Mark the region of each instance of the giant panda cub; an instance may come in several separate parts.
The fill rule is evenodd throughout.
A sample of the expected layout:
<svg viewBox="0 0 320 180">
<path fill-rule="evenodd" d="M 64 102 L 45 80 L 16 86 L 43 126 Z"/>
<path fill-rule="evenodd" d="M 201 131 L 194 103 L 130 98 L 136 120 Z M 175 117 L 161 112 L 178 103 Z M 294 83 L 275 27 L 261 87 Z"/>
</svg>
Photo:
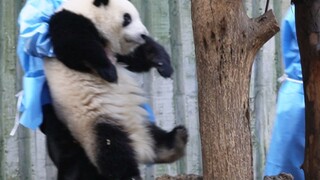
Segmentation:
<svg viewBox="0 0 320 180">
<path fill-rule="evenodd" d="M 146 101 L 143 90 L 139 86 L 135 79 L 130 76 L 129 70 L 137 72 L 147 71 L 154 66 L 163 77 L 170 77 L 173 71 L 171 66 L 169 57 L 164 48 L 149 37 L 147 30 L 141 21 L 138 13 L 134 6 L 127 0 L 67 0 L 57 12 L 53 15 L 49 24 L 49 31 L 54 49 L 57 58 L 49 58 L 44 60 L 44 67 L 52 97 L 53 105 L 59 118 L 66 126 L 74 137 L 83 148 L 91 162 L 106 179 L 115 180 L 141 179 L 138 167 L 139 163 L 170 163 L 183 156 L 188 137 L 187 130 L 182 126 L 178 126 L 169 132 L 163 130 L 148 120 L 146 111 L 142 106 Z"/>
</svg>

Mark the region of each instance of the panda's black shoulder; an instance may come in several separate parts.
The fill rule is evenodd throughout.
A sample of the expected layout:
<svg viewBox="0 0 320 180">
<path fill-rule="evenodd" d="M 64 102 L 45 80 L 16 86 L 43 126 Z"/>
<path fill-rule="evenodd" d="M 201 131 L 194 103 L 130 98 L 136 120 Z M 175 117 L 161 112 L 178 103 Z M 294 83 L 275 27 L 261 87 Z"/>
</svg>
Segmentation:
<svg viewBox="0 0 320 180">
<path fill-rule="evenodd" d="M 84 16 L 73 12 L 68 10 L 61 10 L 52 16 L 49 22 L 49 34 L 56 57 L 68 67 L 74 70 L 90 73 L 94 67 L 92 64 L 96 62 L 105 61 L 105 53 L 103 48 L 106 44 L 106 40 L 101 37 L 97 29 L 92 21 Z M 87 60 L 90 59 L 90 62 Z"/>
<path fill-rule="evenodd" d="M 82 37 L 83 39 L 87 34 L 90 38 L 94 38 L 104 44 L 105 40 L 101 38 L 97 29 L 91 20 L 81 15 L 72 12 L 67 10 L 63 10 L 54 14 L 51 18 L 49 24 L 49 33 L 53 40 L 57 40 L 68 37 L 75 37 L 78 35 Z M 55 42 L 53 42 L 54 46 Z"/>
</svg>

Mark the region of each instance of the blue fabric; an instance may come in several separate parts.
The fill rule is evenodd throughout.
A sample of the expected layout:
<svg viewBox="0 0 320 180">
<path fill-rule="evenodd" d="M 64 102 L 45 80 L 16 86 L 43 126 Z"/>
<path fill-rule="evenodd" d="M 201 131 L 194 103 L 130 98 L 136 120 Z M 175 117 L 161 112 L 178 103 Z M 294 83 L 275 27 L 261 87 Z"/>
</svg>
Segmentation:
<svg viewBox="0 0 320 180">
<path fill-rule="evenodd" d="M 148 118 L 150 122 L 155 123 L 155 118 L 154 113 L 150 105 L 145 103 L 145 104 L 140 105 L 148 112 Z"/>
<path fill-rule="evenodd" d="M 50 40 L 48 36 L 48 22 L 51 16 L 61 3 L 63 0 L 28 0 L 21 11 L 19 15 L 18 23 L 20 28 L 17 52 L 24 73 L 23 82 L 23 97 L 21 106 L 19 110 L 22 112 L 20 123 L 26 127 L 33 129 L 36 129 L 42 122 L 42 110 L 41 108 L 43 104 L 50 103 L 50 97 L 46 83 L 46 80 L 43 69 L 43 62 L 41 58 L 46 57 L 53 57 L 54 55 Z"/>
<path fill-rule="evenodd" d="M 23 96 L 22 103 L 19 110 L 22 114 L 20 119 L 20 123 L 27 128 L 34 129 L 38 128 L 42 121 L 43 116 L 42 111 L 42 105 L 49 103 L 51 103 L 50 95 L 46 81 L 46 79 L 43 68 L 43 62 L 41 58 L 48 57 L 54 57 L 54 54 L 50 39 L 48 36 L 48 23 L 51 16 L 64 0 L 27 0 L 19 15 L 18 24 L 20 28 L 17 52 L 24 73 L 23 82 Z M 152 122 L 155 119 L 151 108 L 147 103 L 142 105 L 148 112 L 148 116 Z"/>
<path fill-rule="evenodd" d="M 304 158 L 305 134 L 305 110 L 304 97 L 303 84 L 286 80 L 282 84 L 278 94 L 277 108 L 277 112 L 269 150 L 266 162 L 265 175 L 277 175 L 283 172 L 289 173 L 293 175 L 295 180 L 304 180 L 304 171 L 300 168 L 303 162 Z M 282 23 L 281 35 L 282 37 L 282 50 L 285 68 L 285 71 L 289 78 L 297 80 L 302 80 L 302 76 L 299 51 L 297 43 L 294 12 L 294 7 L 292 6 L 288 11 L 288 12 Z"/>
<path fill-rule="evenodd" d="M 295 23 L 295 19 L 294 6 L 291 6 L 288 11 L 284 19 L 283 20 L 281 28 L 281 35 L 282 51 L 285 69 L 285 73 L 289 76 L 287 77 L 298 80 L 302 80 L 302 73 L 301 66 L 299 49 L 297 40 Z"/>
</svg>

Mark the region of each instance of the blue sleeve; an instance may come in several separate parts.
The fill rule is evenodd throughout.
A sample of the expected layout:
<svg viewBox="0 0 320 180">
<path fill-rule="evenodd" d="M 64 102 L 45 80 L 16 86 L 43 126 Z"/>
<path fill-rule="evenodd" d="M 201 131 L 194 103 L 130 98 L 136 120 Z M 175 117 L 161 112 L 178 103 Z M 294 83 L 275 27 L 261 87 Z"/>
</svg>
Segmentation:
<svg viewBox="0 0 320 180">
<path fill-rule="evenodd" d="M 141 106 L 147 111 L 148 115 L 147 116 L 150 122 L 155 123 L 155 116 L 153 111 L 150 105 L 146 103 L 142 104 Z"/>
<path fill-rule="evenodd" d="M 48 36 L 48 23 L 51 16 L 54 12 L 56 8 L 55 5 L 54 0 L 28 0 L 23 8 L 20 13 L 18 21 L 20 28 L 19 35 L 19 39 L 24 43 L 23 50 L 24 52 L 35 57 L 43 58 L 44 57 L 50 57 L 54 56 L 53 50 L 50 39 Z"/>
<path fill-rule="evenodd" d="M 290 21 L 290 19 L 284 19 L 282 23 L 281 30 L 281 35 L 282 49 L 282 53 L 285 58 L 289 51 L 291 51 L 291 42 L 293 38 L 294 35 L 292 29 Z"/>
<path fill-rule="evenodd" d="M 50 95 L 46 84 L 46 80 L 43 68 L 43 64 L 42 57 L 50 57 L 54 56 L 53 50 L 50 39 L 48 36 L 48 23 L 51 16 L 60 5 L 62 0 L 27 0 L 19 15 L 18 23 L 20 28 L 19 31 L 17 51 L 21 66 L 24 71 L 23 82 L 23 92 L 22 101 L 19 109 L 22 114 L 19 122 L 26 127 L 33 129 L 36 129 L 42 122 L 42 105 L 45 104 L 50 103 Z"/>
<path fill-rule="evenodd" d="M 297 74 L 296 70 L 300 71 L 301 70 L 300 59 L 300 54 L 296 35 L 295 20 L 294 6 L 292 6 L 288 11 L 288 12 L 282 23 L 281 32 L 282 52 L 286 73 L 290 75 L 291 74 Z"/>
</svg>

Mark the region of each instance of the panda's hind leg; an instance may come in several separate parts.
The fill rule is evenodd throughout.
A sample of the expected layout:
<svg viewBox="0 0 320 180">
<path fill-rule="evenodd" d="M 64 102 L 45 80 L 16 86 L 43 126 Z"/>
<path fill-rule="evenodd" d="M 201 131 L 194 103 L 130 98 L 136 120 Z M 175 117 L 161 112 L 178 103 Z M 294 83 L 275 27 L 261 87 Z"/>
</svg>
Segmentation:
<svg viewBox="0 0 320 180">
<path fill-rule="evenodd" d="M 136 162 L 134 151 L 130 145 L 131 141 L 128 136 L 128 135 L 120 126 L 108 124 L 103 122 L 101 122 L 96 125 L 95 132 L 96 130 L 97 146 L 97 151 L 96 162 L 99 170 L 101 174 L 102 174 L 107 178 L 111 180 L 137 180 L 141 179 L 137 161 Z"/>
<path fill-rule="evenodd" d="M 175 161 L 182 157 L 185 153 L 185 150 L 188 139 L 188 134 L 187 129 L 183 126 L 176 126 L 172 131 L 168 132 L 153 124 L 151 125 L 150 126 L 150 131 L 155 141 L 155 147 L 156 157 L 154 162 L 157 163 L 170 163 Z"/>
</svg>

